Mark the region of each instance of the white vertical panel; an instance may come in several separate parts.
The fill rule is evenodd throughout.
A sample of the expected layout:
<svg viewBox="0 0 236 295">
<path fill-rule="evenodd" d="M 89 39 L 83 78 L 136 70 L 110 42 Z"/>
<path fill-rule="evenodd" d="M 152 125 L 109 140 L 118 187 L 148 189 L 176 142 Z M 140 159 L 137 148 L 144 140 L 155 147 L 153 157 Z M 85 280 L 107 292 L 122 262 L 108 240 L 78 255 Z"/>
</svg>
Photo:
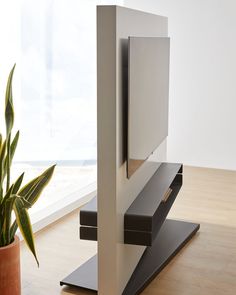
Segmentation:
<svg viewBox="0 0 236 295">
<path fill-rule="evenodd" d="M 98 174 L 97 180 L 98 186 L 98 285 L 99 295 L 117 294 L 114 292 L 117 288 L 117 282 L 116 278 L 117 274 L 116 265 L 116 239 L 117 235 L 116 216 L 116 21 L 116 12 L 115 7 L 98 7 L 97 12 L 97 69 L 98 73 L 97 82 L 97 125 L 98 131 L 97 138 L 98 154 L 97 158 Z"/>
<path fill-rule="evenodd" d="M 120 295 L 129 279 L 143 252 L 146 248 L 142 246 L 123 245 L 123 227 L 124 213 L 153 174 L 160 164 L 154 160 L 164 161 L 166 156 L 166 146 L 165 142 L 162 144 L 149 161 L 145 162 L 129 181 L 126 176 L 126 134 L 127 130 L 126 121 L 127 84 L 125 79 L 127 68 L 127 51 L 128 36 L 150 36 L 163 37 L 167 36 L 167 18 L 120 7 L 114 6 L 100 6 L 98 9 L 98 53 L 97 57 L 98 73 L 98 187 L 98 276 L 99 295 Z"/>
</svg>

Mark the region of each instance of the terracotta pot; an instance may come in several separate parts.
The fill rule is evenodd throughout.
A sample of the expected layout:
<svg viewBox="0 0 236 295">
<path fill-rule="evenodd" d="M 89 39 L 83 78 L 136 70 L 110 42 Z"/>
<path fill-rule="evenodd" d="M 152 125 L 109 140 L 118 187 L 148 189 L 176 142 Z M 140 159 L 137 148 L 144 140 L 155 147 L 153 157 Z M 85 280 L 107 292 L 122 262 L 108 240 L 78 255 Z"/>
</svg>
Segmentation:
<svg viewBox="0 0 236 295">
<path fill-rule="evenodd" d="M 16 235 L 14 241 L 9 245 L 4 247 L 0 247 L 0 294 L 3 295 L 20 295 L 21 293 L 21 289 L 20 266 L 20 243 L 19 239 Z"/>
</svg>

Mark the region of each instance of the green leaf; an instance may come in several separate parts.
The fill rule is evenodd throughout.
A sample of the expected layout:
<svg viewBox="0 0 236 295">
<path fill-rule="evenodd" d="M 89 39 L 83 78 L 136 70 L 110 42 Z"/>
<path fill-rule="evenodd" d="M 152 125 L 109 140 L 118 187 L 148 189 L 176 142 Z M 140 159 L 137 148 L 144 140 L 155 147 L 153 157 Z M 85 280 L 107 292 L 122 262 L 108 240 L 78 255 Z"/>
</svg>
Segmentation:
<svg viewBox="0 0 236 295">
<path fill-rule="evenodd" d="M 14 156 L 17 145 L 19 138 L 19 134 L 20 134 L 19 130 L 18 130 L 11 144 L 10 149 L 11 158 L 10 161 L 11 162 Z"/>
<path fill-rule="evenodd" d="M 4 203 L 11 197 L 14 184 L 13 186 L 13 183 L 6 193 L 3 199 L 2 204 L 6 204 Z"/>
<path fill-rule="evenodd" d="M 22 173 L 18 178 L 14 184 L 12 192 L 12 194 L 17 194 L 18 191 L 22 183 L 24 175 L 24 173 Z"/>
<path fill-rule="evenodd" d="M 7 174 L 7 178 L 6 189 L 10 188 L 9 187 L 10 181 L 10 169 L 15 152 L 19 138 L 19 131 L 17 131 L 13 140 L 11 144 L 10 145 L 11 133 L 9 135 L 7 139 L 7 154 L 5 158 L 4 159 L 3 171 L 2 176 L 2 183 L 4 179 Z"/>
<path fill-rule="evenodd" d="M 25 199 L 33 205 L 38 199 L 43 190 L 49 182 L 52 176 L 56 165 L 53 165 L 46 170 L 39 176 L 35 178 L 23 187 L 17 194 L 21 196 L 26 198 Z"/>
<path fill-rule="evenodd" d="M 24 197 L 17 195 L 22 201 L 24 208 L 28 209 L 31 208 L 32 204 L 31 206 L 31 203 L 28 202 Z"/>
<path fill-rule="evenodd" d="M 5 156 L 6 146 L 6 141 L 5 141 L 1 144 L 0 153 L 0 205 L 3 197 L 3 180 L 4 176 L 3 178 L 4 172 L 4 164 L 3 166 Z"/>
<path fill-rule="evenodd" d="M 41 194 L 43 190 L 49 182 L 53 174 L 56 165 L 53 165 L 46 170 L 39 176 L 35 178 L 19 190 L 18 195 L 25 198 L 29 203 L 31 205 L 26 206 L 26 209 L 30 207 L 37 201 Z M 17 230 L 17 223 L 18 222 L 14 221 L 11 227 L 11 237 L 15 237 L 14 236 Z"/>
<path fill-rule="evenodd" d="M 11 194 L 13 186 L 12 185 L 3 199 L 2 203 L 0 205 L 1 221 L 1 225 L 0 232 L 1 232 L 0 236 L 3 235 L 1 240 L 1 244 L 2 246 L 7 245 L 10 243 L 10 234 L 11 216 L 12 209 L 11 202 L 8 201 L 11 199 Z"/>
<path fill-rule="evenodd" d="M 11 234 L 10 236 L 11 219 L 12 212 L 14 203 L 17 196 L 14 195 L 7 199 L 7 201 L 5 203 L 5 215 L 4 226 L 5 233 L 6 245 L 10 244 L 12 241 Z"/>
<path fill-rule="evenodd" d="M 3 164 L 5 159 L 6 145 L 6 141 L 4 141 L 1 148 L 0 155 L 0 181 L 1 187 L 2 189 L 2 184 L 5 172 L 4 169 L 5 171 L 4 167 L 5 169 L 5 165 Z"/>
<path fill-rule="evenodd" d="M 16 220 L 15 220 L 12 225 L 10 229 L 10 238 L 13 239 L 14 239 L 14 237 L 16 233 L 18 226 Z"/>
<path fill-rule="evenodd" d="M 11 167 L 11 165 L 15 152 L 19 138 L 19 130 L 18 130 L 10 146 L 10 157 L 9 161 L 10 160 L 9 164 Z M 5 159 L 4 162 L 4 167 L 3 180 L 7 172 L 7 159 Z"/>
<path fill-rule="evenodd" d="M 5 170 L 7 174 L 6 188 L 6 192 L 9 188 L 10 184 L 10 163 L 11 155 L 10 151 L 11 139 L 11 131 L 7 137 L 7 146 L 6 161 L 6 168 Z"/>
<path fill-rule="evenodd" d="M 41 179 L 42 181 L 43 177 L 38 177 L 40 178 L 36 178 L 34 183 L 30 190 L 23 196 L 25 197 L 21 196 L 21 198 L 27 201 L 27 203 L 25 207 L 28 209 L 35 203 L 39 196 L 37 194 L 37 199 L 33 200 L 35 195 L 36 195 L 38 190 L 37 189 L 39 186 L 40 188 Z"/>
<path fill-rule="evenodd" d="M 0 156 L 0 161 L 2 161 L 2 163 L 5 155 L 6 147 L 6 141 L 5 139 L 1 147 Z"/>
<path fill-rule="evenodd" d="M 19 227 L 21 233 L 27 245 L 31 251 L 35 258 L 38 265 L 39 267 L 39 261 L 38 261 L 35 249 L 33 233 L 31 224 L 29 216 L 27 210 L 24 206 L 23 202 L 20 198 L 16 198 L 14 205 L 14 211 L 16 216 L 16 220 Z"/>
<path fill-rule="evenodd" d="M 6 87 L 5 102 L 5 116 L 6 128 L 6 132 L 7 136 L 9 135 L 11 131 L 14 124 L 14 109 L 13 104 L 12 85 L 12 80 L 14 72 L 15 66 L 15 64 L 9 74 L 7 85 Z"/>
</svg>

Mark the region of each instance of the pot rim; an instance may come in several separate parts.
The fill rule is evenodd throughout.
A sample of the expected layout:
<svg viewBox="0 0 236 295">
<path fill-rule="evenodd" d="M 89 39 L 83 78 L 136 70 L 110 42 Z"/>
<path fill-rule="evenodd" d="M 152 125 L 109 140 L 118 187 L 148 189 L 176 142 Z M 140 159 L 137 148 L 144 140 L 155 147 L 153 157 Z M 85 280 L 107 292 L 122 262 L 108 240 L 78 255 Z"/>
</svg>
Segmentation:
<svg viewBox="0 0 236 295">
<path fill-rule="evenodd" d="M 0 245 L 0 251 L 5 249 L 14 247 L 14 246 L 20 242 L 20 240 L 18 236 L 16 234 L 14 237 L 14 241 L 8 245 L 1 247 Z"/>
</svg>

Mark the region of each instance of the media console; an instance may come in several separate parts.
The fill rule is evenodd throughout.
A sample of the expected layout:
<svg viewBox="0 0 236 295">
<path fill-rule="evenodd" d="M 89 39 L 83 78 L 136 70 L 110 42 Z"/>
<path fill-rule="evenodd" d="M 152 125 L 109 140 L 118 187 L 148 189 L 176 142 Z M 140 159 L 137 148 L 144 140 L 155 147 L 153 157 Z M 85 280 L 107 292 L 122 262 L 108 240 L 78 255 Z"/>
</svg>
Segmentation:
<svg viewBox="0 0 236 295">
<path fill-rule="evenodd" d="M 124 244 L 143 245 L 148 246 L 137 265 L 130 279 L 123 292 L 123 295 L 130 295 L 139 294 L 145 287 L 168 263 L 199 229 L 200 225 L 187 222 L 165 219 L 182 185 L 182 176 L 183 168 L 181 164 L 163 163 L 157 170 L 131 205 L 126 212 L 124 216 Z M 61 281 L 60 284 L 80 287 L 97 291 L 97 256 L 94 256 L 87 262 Z M 95 197 L 80 210 L 80 238 L 87 240 L 97 240 L 97 198 Z M 169 191 L 168 198 L 164 198 Z"/>
<path fill-rule="evenodd" d="M 101 295 L 130 295 L 139 294 L 152 279 L 158 274 L 199 229 L 199 224 L 166 219 L 168 213 L 182 185 L 183 169 L 181 164 L 166 163 L 167 155 L 168 118 L 169 68 L 169 57 L 170 39 L 168 35 L 168 21 L 167 17 L 113 5 L 97 6 L 97 196 L 80 211 L 80 238 L 97 241 L 98 253 L 59 283 L 63 285 L 75 286 L 92 290 Z"/>
</svg>

